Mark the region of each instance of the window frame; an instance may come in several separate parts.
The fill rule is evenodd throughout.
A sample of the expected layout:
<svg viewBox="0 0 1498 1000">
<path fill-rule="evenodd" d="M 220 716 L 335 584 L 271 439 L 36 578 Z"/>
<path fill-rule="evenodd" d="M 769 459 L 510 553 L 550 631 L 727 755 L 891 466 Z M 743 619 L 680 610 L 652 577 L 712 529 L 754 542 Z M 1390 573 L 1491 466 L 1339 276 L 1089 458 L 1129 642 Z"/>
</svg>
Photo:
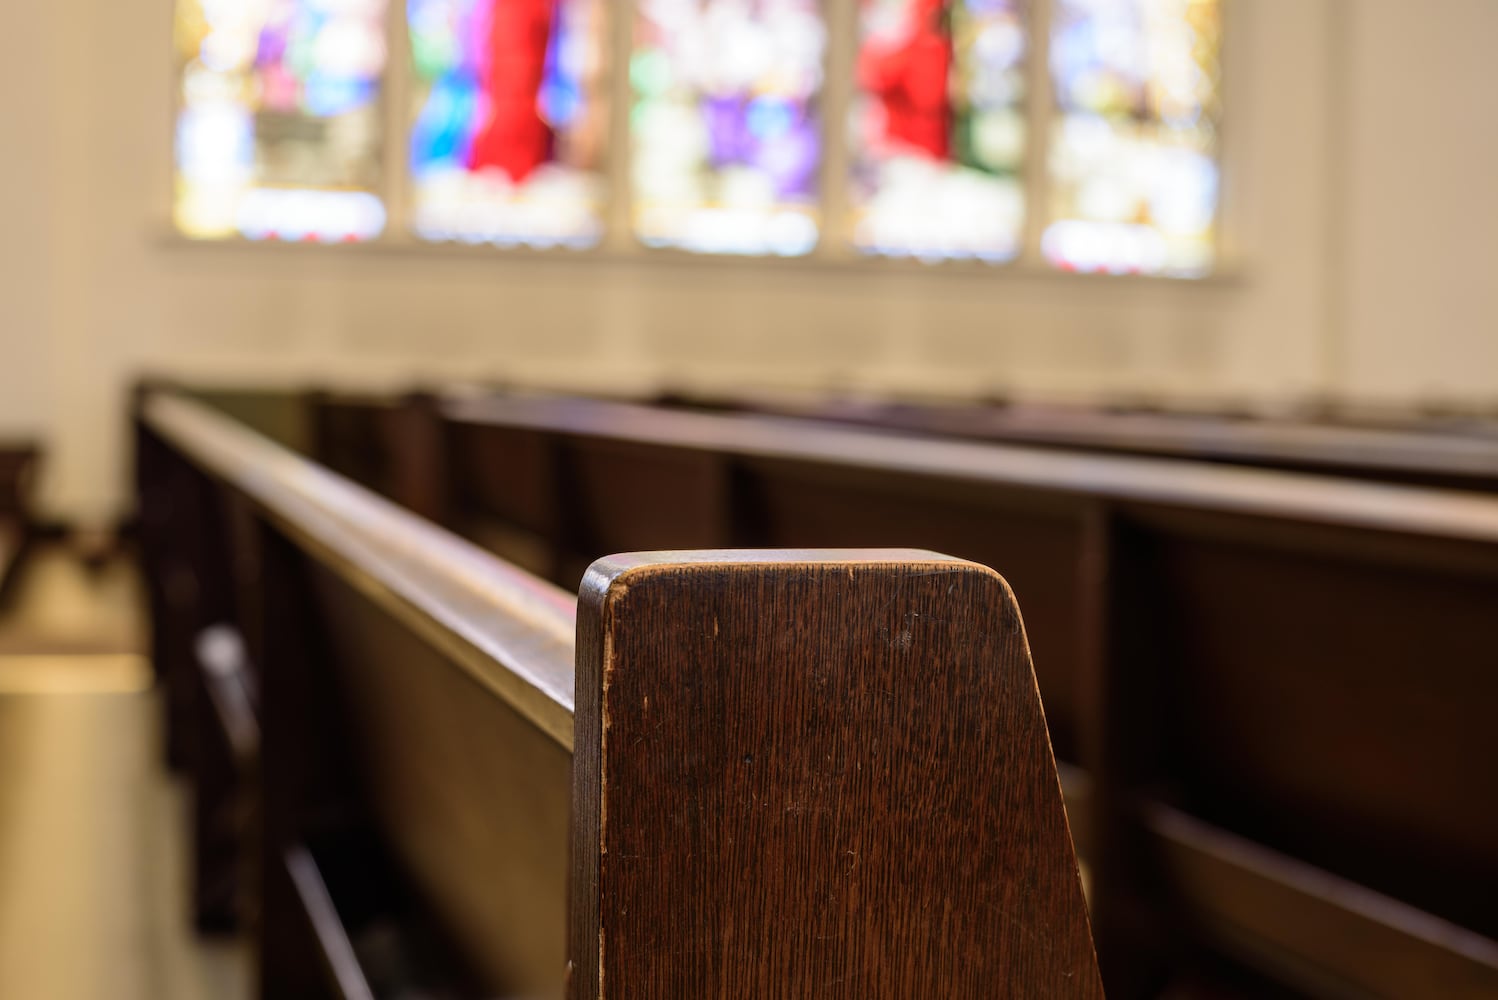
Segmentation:
<svg viewBox="0 0 1498 1000">
<path fill-rule="evenodd" d="M 822 160 L 819 172 L 819 237 L 813 249 L 801 255 L 709 253 L 680 248 L 646 246 L 633 233 L 630 167 L 634 138 L 627 126 L 634 95 L 628 73 L 634 38 L 634 3 L 610 4 L 606 23 L 608 112 L 601 239 L 589 247 L 540 247 L 423 239 L 413 230 L 413 179 L 408 167 L 413 73 L 406 0 L 387 0 L 386 25 L 388 56 L 378 100 L 383 135 L 378 193 L 385 207 L 386 223 L 378 237 L 356 242 L 292 242 L 253 239 L 241 233 L 223 237 L 194 237 L 183 232 L 176 221 L 177 127 L 184 106 L 174 40 L 176 5 L 171 6 L 172 87 L 164 206 L 168 242 L 199 247 L 262 247 L 313 253 L 447 255 L 470 258 L 596 261 L 803 269 L 813 267 L 887 274 L 1013 275 L 1070 281 L 1208 283 L 1236 280 L 1237 268 L 1229 252 L 1233 170 L 1224 137 L 1229 95 L 1233 0 L 1218 0 L 1224 22 L 1218 56 L 1220 113 L 1214 160 L 1218 169 L 1218 195 L 1214 218 L 1212 266 L 1201 275 L 1066 270 L 1047 261 L 1041 245 L 1051 212 L 1050 152 L 1052 132 L 1061 117 L 1050 67 L 1051 28 L 1057 0 L 1026 0 L 1027 47 L 1024 59 L 1026 144 L 1023 165 L 1025 212 L 1017 254 L 1006 261 L 966 258 L 923 259 L 869 254 L 856 249 L 847 233 L 851 212 L 847 179 L 853 156 L 845 129 L 855 90 L 860 0 L 819 0 L 827 32 L 821 105 Z"/>
</svg>

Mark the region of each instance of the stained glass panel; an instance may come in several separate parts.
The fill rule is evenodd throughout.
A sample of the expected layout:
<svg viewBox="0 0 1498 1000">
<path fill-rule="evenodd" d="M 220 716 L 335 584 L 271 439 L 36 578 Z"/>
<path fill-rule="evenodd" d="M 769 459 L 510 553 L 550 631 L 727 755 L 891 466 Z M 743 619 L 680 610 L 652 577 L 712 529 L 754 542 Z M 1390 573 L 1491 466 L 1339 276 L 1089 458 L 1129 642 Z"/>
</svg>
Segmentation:
<svg viewBox="0 0 1498 1000">
<path fill-rule="evenodd" d="M 633 222 L 636 235 L 645 244 L 713 253 L 800 255 L 811 251 L 818 238 L 818 174 L 821 156 L 819 98 L 823 75 L 825 31 L 817 0 L 640 0 L 630 70 L 634 101 L 631 113 Z"/>
<path fill-rule="evenodd" d="M 427 239 L 511 244 L 588 246 L 598 240 L 602 227 L 603 161 L 607 113 L 602 91 L 605 63 L 604 0 L 407 0 L 415 84 L 416 114 L 410 137 L 415 232 Z"/>
<path fill-rule="evenodd" d="M 386 215 L 378 191 L 382 137 L 380 93 L 386 57 L 384 0 L 178 0 L 176 23 L 181 108 L 176 131 L 175 221 L 185 235 L 207 238 L 241 235 L 257 239 L 337 241 L 371 239 L 382 231 Z"/>
<path fill-rule="evenodd" d="M 1061 115 L 1054 125 L 1051 149 L 1051 221 L 1044 236 L 1043 251 L 1050 262 L 1070 270 L 1198 276 L 1209 271 L 1213 263 L 1219 184 L 1217 145 L 1221 16 L 1219 0 L 1057 0 L 1050 61 Z"/>
<path fill-rule="evenodd" d="M 1026 136 L 1023 105 L 1026 40 L 1020 0 L 861 0 L 857 85 L 851 116 L 853 244 L 866 253 L 934 259 L 959 258 L 1008 259 L 1018 252 L 1025 212 L 1022 173 Z"/>
</svg>

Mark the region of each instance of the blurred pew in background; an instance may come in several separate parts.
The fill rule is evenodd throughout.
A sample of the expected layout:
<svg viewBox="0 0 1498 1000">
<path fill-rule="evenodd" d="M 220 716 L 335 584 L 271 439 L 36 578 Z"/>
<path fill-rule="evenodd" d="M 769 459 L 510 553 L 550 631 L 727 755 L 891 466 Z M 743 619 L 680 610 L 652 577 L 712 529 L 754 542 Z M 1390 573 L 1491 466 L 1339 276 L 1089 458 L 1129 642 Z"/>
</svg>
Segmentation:
<svg viewBox="0 0 1498 1000">
<path fill-rule="evenodd" d="M 1327 411 L 1277 417 L 1226 412 L 1194 413 L 1133 408 L 1117 409 L 1050 406 L 1035 404 L 979 405 L 753 399 L 735 402 L 679 398 L 676 404 L 690 408 L 701 405 L 822 420 L 889 431 L 1112 454 L 1177 458 L 1399 483 L 1498 492 L 1498 418 Z"/>
</svg>

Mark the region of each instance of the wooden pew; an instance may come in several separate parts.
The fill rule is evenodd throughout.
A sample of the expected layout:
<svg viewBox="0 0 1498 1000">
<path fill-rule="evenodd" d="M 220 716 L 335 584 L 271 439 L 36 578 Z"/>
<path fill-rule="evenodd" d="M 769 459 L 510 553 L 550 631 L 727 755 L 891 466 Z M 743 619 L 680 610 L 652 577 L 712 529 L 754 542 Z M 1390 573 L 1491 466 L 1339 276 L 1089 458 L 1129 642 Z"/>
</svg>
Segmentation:
<svg viewBox="0 0 1498 1000">
<path fill-rule="evenodd" d="M 253 715 L 257 742 L 260 995 L 267 997 L 378 997 L 408 990 L 446 996 L 735 997 L 1101 996 L 1081 886 L 1017 603 L 992 570 L 927 552 L 843 550 L 664 552 L 608 557 L 589 567 L 578 600 L 200 405 L 164 392 L 139 398 L 143 494 L 193 530 L 146 534 L 151 568 L 185 576 L 155 615 L 166 636 L 199 635 L 201 660 L 227 675 L 253 664 L 257 698 L 225 698 L 197 724 Z M 223 641 L 222 620 L 245 638 L 242 654 Z"/>
<path fill-rule="evenodd" d="M 789 419 L 684 413 L 573 400 L 470 398 L 443 402 L 444 515 L 452 527 L 502 552 L 520 552 L 557 580 L 575 580 L 591 557 L 614 548 L 743 545 L 921 545 L 1004 567 L 1024 608 L 1057 755 L 1071 764 L 1069 797 L 1078 844 L 1095 869 L 1094 920 L 1110 992 L 1147 996 L 1173 968 L 1207 954 L 1240 960 L 1314 996 L 1489 996 L 1498 991 L 1498 913 L 1475 887 L 1498 884 L 1498 799 L 1484 791 L 1498 736 L 1489 721 L 1498 702 L 1498 501 L 1466 494 L 1156 460 L 1091 456 L 860 432 Z"/>
<path fill-rule="evenodd" d="M 1270 417 L 1239 413 L 1190 413 L 1155 410 L 1048 406 L 1037 404 L 963 405 L 745 400 L 737 408 L 748 411 L 801 417 L 887 431 L 1109 454 L 1183 459 L 1384 482 L 1498 493 L 1498 423 L 1490 420 L 1389 419 L 1361 422 L 1339 421 L 1313 415 Z M 706 405 L 721 409 L 733 404 L 709 401 Z M 701 406 L 701 401 L 681 400 L 682 405 Z"/>
</svg>

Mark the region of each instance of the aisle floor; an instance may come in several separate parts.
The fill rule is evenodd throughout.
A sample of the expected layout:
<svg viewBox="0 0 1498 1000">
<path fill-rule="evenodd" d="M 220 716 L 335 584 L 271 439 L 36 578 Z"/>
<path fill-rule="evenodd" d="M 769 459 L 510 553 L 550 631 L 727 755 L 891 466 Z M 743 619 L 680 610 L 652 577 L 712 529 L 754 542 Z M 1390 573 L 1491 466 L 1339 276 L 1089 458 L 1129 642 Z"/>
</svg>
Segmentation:
<svg viewBox="0 0 1498 1000">
<path fill-rule="evenodd" d="M 239 1000 L 249 994 L 246 948 L 238 939 L 199 940 L 186 917 L 186 802 L 178 783 L 169 778 L 161 764 L 159 707 L 141 645 L 143 633 L 135 569 L 123 558 L 89 571 L 62 546 L 41 548 L 23 569 L 11 601 L 0 611 L 0 996 L 61 1000 Z"/>
</svg>

